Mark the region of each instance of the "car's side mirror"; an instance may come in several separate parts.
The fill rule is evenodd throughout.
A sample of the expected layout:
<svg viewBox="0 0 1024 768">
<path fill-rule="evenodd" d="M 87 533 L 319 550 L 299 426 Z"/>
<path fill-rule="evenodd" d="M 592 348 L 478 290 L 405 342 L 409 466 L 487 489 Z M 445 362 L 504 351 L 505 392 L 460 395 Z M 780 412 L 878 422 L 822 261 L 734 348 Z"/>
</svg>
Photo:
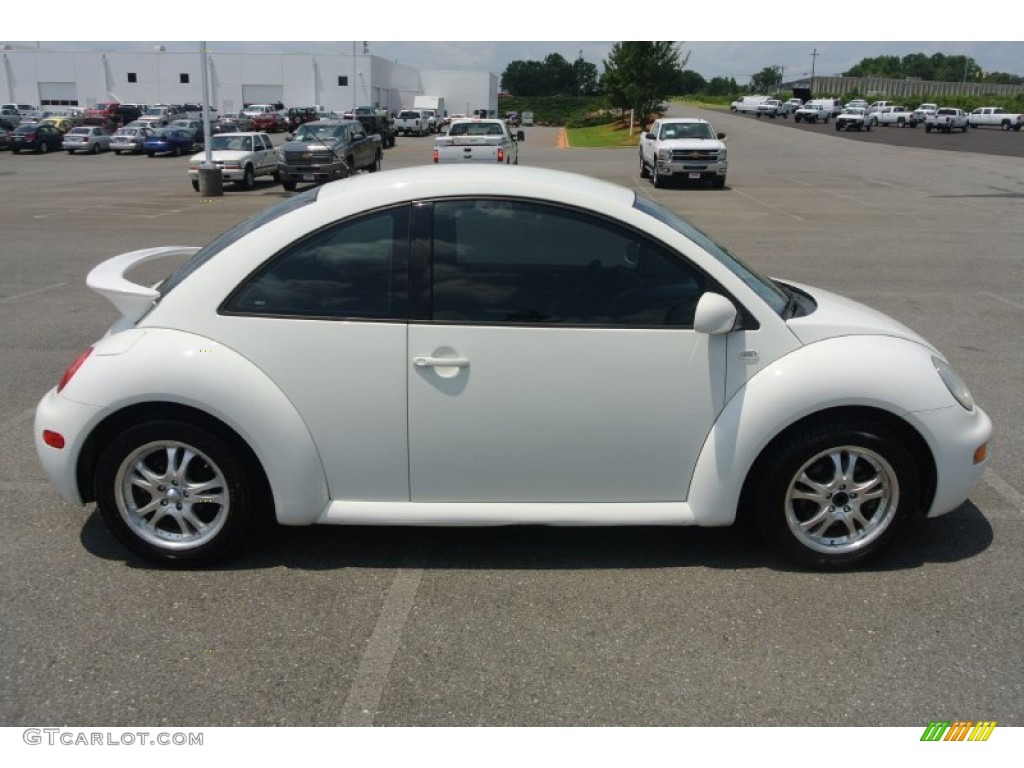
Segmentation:
<svg viewBox="0 0 1024 768">
<path fill-rule="evenodd" d="M 727 138 L 727 134 L 723 133 L 717 133 L 716 136 L 718 140 L 724 140 Z"/>
<path fill-rule="evenodd" d="M 696 332 L 711 335 L 717 335 L 730 332 L 735 326 L 738 316 L 737 309 L 730 300 L 719 294 L 712 292 L 706 292 L 701 297 L 696 307 L 694 319 L 694 328 Z"/>
<path fill-rule="evenodd" d="M 648 132 L 644 134 L 644 138 L 649 140 L 653 140 L 657 138 L 653 132 Z"/>
</svg>

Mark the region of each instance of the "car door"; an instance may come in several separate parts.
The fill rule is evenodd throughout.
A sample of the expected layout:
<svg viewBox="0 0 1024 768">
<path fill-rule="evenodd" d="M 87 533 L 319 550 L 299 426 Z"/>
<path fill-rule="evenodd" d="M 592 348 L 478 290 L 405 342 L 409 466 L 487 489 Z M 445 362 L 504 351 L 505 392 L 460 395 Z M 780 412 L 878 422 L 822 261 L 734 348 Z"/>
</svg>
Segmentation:
<svg viewBox="0 0 1024 768">
<path fill-rule="evenodd" d="M 277 165 L 277 159 L 273 149 L 272 142 L 269 135 L 263 134 L 257 137 L 262 146 L 256 154 L 256 162 L 260 170 L 264 172 L 271 172 L 275 170 Z"/>
<path fill-rule="evenodd" d="M 433 204 L 433 266 L 430 284 L 414 294 L 425 297 L 424 321 L 410 324 L 408 357 L 410 488 L 413 502 L 620 502 L 685 500 L 697 455 L 724 400 L 725 339 L 696 333 L 691 327 L 697 298 L 710 287 L 708 278 L 677 253 L 635 231 L 582 211 L 538 202 L 499 200 L 450 200 Z"/>
<path fill-rule="evenodd" d="M 244 281 L 225 302 L 217 318 L 217 338 L 253 362 L 281 389 L 308 427 L 319 452 L 332 500 L 403 501 L 409 500 L 406 401 L 408 206 L 375 211 L 326 226 L 286 247 Z"/>
</svg>

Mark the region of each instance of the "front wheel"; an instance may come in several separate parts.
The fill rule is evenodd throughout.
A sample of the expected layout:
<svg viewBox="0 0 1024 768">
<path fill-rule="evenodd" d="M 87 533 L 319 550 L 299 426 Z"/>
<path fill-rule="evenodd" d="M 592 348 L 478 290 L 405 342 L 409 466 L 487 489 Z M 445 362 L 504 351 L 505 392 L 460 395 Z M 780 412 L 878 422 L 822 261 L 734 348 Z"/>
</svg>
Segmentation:
<svg viewBox="0 0 1024 768">
<path fill-rule="evenodd" d="M 763 533 L 782 555 L 803 566 L 827 569 L 846 568 L 876 553 L 894 537 L 904 522 L 915 514 L 918 502 L 918 470 L 903 441 L 883 424 L 860 420 L 840 421 L 807 426 L 786 436 L 785 442 L 758 467 L 758 473 L 745 493 L 744 503 L 757 518 Z"/>
<path fill-rule="evenodd" d="M 639 162 L 640 163 L 639 174 L 641 179 L 645 179 L 649 178 L 650 174 L 641 154 Z"/>
<path fill-rule="evenodd" d="M 285 191 L 293 191 L 296 189 L 297 183 L 294 181 L 284 180 L 280 182 Z"/>
<path fill-rule="evenodd" d="M 50 150 L 49 144 L 44 141 L 40 143 L 40 148 L 39 150 L 41 154 L 47 154 Z"/>
<path fill-rule="evenodd" d="M 665 178 L 659 173 L 657 163 L 656 161 L 651 171 L 651 179 L 652 183 L 655 188 L 663 188 L 665 185 Z"/>
<path fill-rule="evenodd" d="M 115 438 L 102 453 L 96 467 L 95 480 L 97 506 L 110 529 L 127 547 L 152 563 L 194 565 L 218 559 L 239 543 L 258 518 L 255 512 L 264 492 L 258 479 L 234 446 L 214 432 L 191 423 L 172 420 L 157 420 L 136 424 Z"/>
<path fill-rule="evenodd" d="M 380 171 L 382 166 L 382 154 L 379 150 L 375 156 L 373 163 L 369 166 L 368 170 L 372 173 Z"/>
<path fill-rule="evenodd" d="M 243 174 L 243 178 L 240 183 L 243 188 L 247 190 L 252 190 L 255 185 L 255 175 L 252 166 L 246 166 Z"/>
<path fill-rule="evenodd" d="M 191 184 L 194 190 L 198 192 L 200 189 L 200 185 L 198 180 L 194 179 L 192 181 L 191 179 Z"/>
</svg>

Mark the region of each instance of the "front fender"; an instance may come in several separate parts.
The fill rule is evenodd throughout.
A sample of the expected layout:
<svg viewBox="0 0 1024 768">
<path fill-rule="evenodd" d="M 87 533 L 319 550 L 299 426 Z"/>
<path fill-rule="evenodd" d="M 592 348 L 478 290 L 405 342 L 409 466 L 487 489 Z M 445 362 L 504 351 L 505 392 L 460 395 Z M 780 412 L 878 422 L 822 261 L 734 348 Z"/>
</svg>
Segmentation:
<svg viewBox="0 0 1024 768">
<path fill-rule="evenodd" d="M 930 349 L 914 342 L 892 336 L 836 337 L 798 348 L 757 372 L 725 406 L 708 435 L 695 466 L 688 501 L 699 525 L 728 525 L 734 522 L 744 481 L 763 449 L 779 434 L 798 421 L 819 412 L 842 407 L 867 407 L 887 412 L 918 428 L 921 423 L 914 413 L 959 407 L 935 370 Z M 933 454 L 940 437 L 926 431 L 921 433 Z"/>
<path fill-rule="evenodd" d="M 58 397 L 98 408 L 95 413 L 81 428 L 77 445 L 79 451 L 87 435 L 104 419 L 129 406 L 147 403 L 176 403 L 200 410 L 228 425 L 250 446 L 263 468 L 272 489 L 278 522 L 297 525 L 313 523 L 329 501 L 325 474 L 312 437 L 298 412 L 280 389 L 258 367 L 233 350 L 207 338 L 182 331 L 150 328 L 136 329 L 109 335 L 94 345 L 94 352 Z"/>
</svg>

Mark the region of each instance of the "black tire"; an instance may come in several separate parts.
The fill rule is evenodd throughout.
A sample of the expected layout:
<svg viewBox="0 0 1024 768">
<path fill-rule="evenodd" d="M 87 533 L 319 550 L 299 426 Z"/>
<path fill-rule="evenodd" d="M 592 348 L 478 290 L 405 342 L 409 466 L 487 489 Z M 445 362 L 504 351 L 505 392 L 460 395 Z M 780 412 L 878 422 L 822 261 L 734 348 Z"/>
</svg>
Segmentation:
<svg viewBox="0 0 1024 768">
<path fill-rule="evenodd" d="M 651 181 L 654 187 L 659 189 L 665 187 L 665 178 L 658 172 L 657 161 L 655 163 L 651 170 Z"/>
<path fill-rule="evenodd" d="M 295 191 L 297 184 L 295 181 L 283 180 L 282 179 L 281 183 L 284 190 L 289 191 Z"/>
<path fill-rule="evenodd" d="M 841 129 L 841 125 L 837 122 L 835 125 L 835 129 L 838 133 Z"/>
<path fill-rule="evenodd" d="M 121 154 L 121 150 L 113 150 L 114 154 L 118 156 Z"/>
<path fill-rule="evenodd" d="M 1010 123 L 1007 121 L 1005 121 L 1001 123 L 1001 130 L 1005 131 L 1009 131 L 1011 127 Z"/>
<path fill-rule="evenodd" d="M 109 528 L 127 547 L 150 562 L 167 565 L 199 565 L 220 559 L 239 543 L 260 518 L 257 507 L 266 494 L 258 473 L 250 467 L 236 446 L 215 431 L 185 421 L 156 420 L 135 424 L 113 439 L 100 455 L 94 476 L 97 506 Z"/>
<path fill-rule="evenodd" d="M 368 170 L 372 173 L 380 171 L 382 166 L 382 153 L 379 149 L 376 153 L 374 161 L 369 167 Z"/>
<path fill-rule="evenodd" d="M 782 556 L 802 566 L 819 569 L 843 569 L 876 554 L 893 539 L 908 520 L 918 516 L 919 490 L 918 469 L 904 442 L 882 423 L 860 419 L 834 421 L 798 427 L 776 440 L 766 452 L 744 490 L 744 512 L 755 517 L 763 534 Z"/>
<path fill-rule="evenodd" d="M 146 153 L 147 157 L 151 158 L 155 157 L 155 152 L 151 151 L 147 151 Z"/>
<path fill-rule="evenodd" d="M 179 157 L 183 154 L 182 153 L 181 145 L 175 145 L 173 152 L 174 157 Z"/>
<path fill-rule="evenodd" d="M 68 149 L 67 152 L 70 156 L 71 155 L 75 154 L 75 150 L 71 149 Z"/>
<path fill-rule="evenodd" d="M 194 190 L 197 192 L 200 190 L 200 185 L 198 180 L 194 179 L 192 181 L 191 179 L 191 184 Z"/>
<path fill-rule="evenodd" d="M 15 154 L 20 154 L 20 148 L 12 148 L 12 153 Z"/>
<path fill-rule="evenodd" d="M 641 179 L 646 179 L 650 177 L 650 173 L 645 163 L 642 154 L 640 156 L 640 167 L 639 174 Z"/>
<path fill-rule="evenodd" d="M 42 154 L 47 154 L 50 150 L 49 144 L 45 140 L 40 143 L 39 152 Z"/>
<path fill-rule="evenodd" d="M 100 151 L 100 147 L 98 143 L 94 143 L 90 151 L 91 151 L 92 154 L 98 154 Z"/>
<path fill-rule="evenodd" d="M 872 126 L 870 124 L 866 124 L 863 129 L 869 132 L 872 130 Z"/>
<path fill-rule="evenodd" d="M 794 120 L 797 124 L 798 123 L 801 121 L 801 117 L 798 115 L 794 115 Z"/>
<path fill-rule="evenodd" d="M 925 127 L 925 129 L 926 133 L 930 133 L 932 129 L 932 127 L 930 124 L 926 124 Z"/>
<path fill-rule="evenodd" d="M 243 175 L 243 179 L 238 183 L 241 187 L 247 190 L 252 190 L 255 186 L 255 177 L 253 167 L 250 165 L 246 165 Z"/>
<path fill-rule="evenodd" d="M 962 132 L 965 133 L 968 131 L 968 124 L 965 123 L 963 127 L 962 128 Z"/>
<path fill-rule="evenodd" d="M 726 182 L 726 176 L 717 176 L 712 179 L 711 184 L 713 188 L 718 189 L 724 189 Z"/>
</svg>

